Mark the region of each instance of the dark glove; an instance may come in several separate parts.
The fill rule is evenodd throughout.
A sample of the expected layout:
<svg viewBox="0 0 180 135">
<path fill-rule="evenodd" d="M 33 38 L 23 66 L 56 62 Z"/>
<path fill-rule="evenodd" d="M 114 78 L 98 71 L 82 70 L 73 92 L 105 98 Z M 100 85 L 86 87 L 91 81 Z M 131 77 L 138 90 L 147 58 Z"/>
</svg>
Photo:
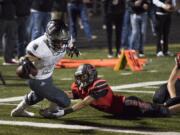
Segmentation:
<svg viewBox="0 0 180 135">
<path fill-rule="evenodd" d="M 22 60 L 21 61 L 19 64 L 21 64 L 17 67 L 16 72 L 19 77 L 25 79 L 29 79 L 30 77 L 29 76 L 30 74 L 34 76 L 37 74 L 37 70 L 35 66 L 33 64 L 28 58 L 25 58 Z"/>
<path fill-rule="evenodd" d="M 71 47 L 67 47 L 66 51 L 69 57 L 70 56 L 72 58 L 74 54 L 78 57 L 80 55 L 80 51 L 78 50 L 76 46 L 72 46 L 74 47 L 69 48 Z"/>
<path fill-rule="evenodd" d="M 177 65 L 178 69 L 180 69 L 180 53 L 177 53 L 175 60 Z"/>
</svg>

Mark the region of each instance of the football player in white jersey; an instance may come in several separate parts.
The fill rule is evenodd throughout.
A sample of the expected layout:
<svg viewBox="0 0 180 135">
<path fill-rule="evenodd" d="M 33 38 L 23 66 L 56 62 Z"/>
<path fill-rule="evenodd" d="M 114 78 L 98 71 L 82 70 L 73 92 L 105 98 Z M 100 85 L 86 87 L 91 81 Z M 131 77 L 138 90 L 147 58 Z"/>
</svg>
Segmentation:
<svg viewBox="0 0 180 135">
<path fill-rule="evenodd" d="M 52 76 L 55 66 L 56 63 L 65 56 L 65 55 L 68 50 L 69 55 L 73 56 L 74 52 L 78 57 L 79 53 L 79 52 L 73 44 L 71 39 L 69 35 L 68 27 L 65 25 L 63 21 L 59 20 L 59 21 L 52 20 L 48 23 L 46 33 L 40 37 L 29 43 L 26 49 L 27 54 L 24 57 L 33 63 L 37 70 L 37 74 L 35 76 L 31 76 L 28 80 L 29 84 L 28 82 L 31 92 L 26 95 L 22 101 L 18 104 L 16 108 L 11 111 L 11 116 L 16 117 L 33 117 L 34 113 L 26 111 L 25 109 L 30 106 L 35 104 L 41 101 L 45 98 L 53 103 L 58 106 L 56 106 L 51 108 L 54 109 L 57 107 L 66 107 L 70 105 L 70 100 L 66 94 L 63 90 L 61 90 L 54 85 L 52 81 Z"/>
</svg>

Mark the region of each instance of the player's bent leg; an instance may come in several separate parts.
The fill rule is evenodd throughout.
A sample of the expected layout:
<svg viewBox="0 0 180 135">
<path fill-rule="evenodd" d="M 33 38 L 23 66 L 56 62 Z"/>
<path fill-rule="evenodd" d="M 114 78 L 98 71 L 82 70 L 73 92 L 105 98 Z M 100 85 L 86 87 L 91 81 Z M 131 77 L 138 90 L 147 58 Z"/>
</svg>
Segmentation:
<svg viewBox="0 0 180 135">
<path fill-rule="evenodd" d="M 130 113 L 133 113 L 137 115 L 138 116 L 154 117 L 165 117 L 170 115 L 169 109 L 167 107 L 160 105 L 154 104 L 147 102 L 145 102 L 140 99 L 136 97 L 130 97 L 126 98 L 125 102 L 125 106 L 129 108 L 132 108 L 132 112 Z"/>
<path fill-rule="evenodd" d="M 49 87 L 51 86 L 48 87 L 50 88 L 46 88 L 46 92 L 43 93 L 45 98 L 46 98 L 50 101 L 57 104 L 58 106 L 64 108 L 69 106 L 70 104 L 70 100 L 67 95 L 64 91 L 54 86 Z"/>
<path fill-rule="evenodd" d="M 29 107 L 31 105 L 35 104 L 43 99 L 43 98 L 40 97 L 32 91 L 30 93 L 26 95 L 24 99 L 20 102 L 16 108 L 11 111 L 11 116 L 14 117 L 34 117 L 35 115 L 34 113 L 26 111 L 25 109 Z"/>
<path fill-rule="evenodd" d="M 46 118 L 55 118 L 57 117 L 52 114 L 55 113 L 62 108 L 68 107 L 70 104 L 70 100 L 65 92 L 59 89 L 54 86 L 48 88 L 51 90 L 47 90 L 44 94 L 45 98 L 47 98 L 50 102 L 51 100 L 51 103 L 49 107 L 44 109 L 41 109 L 39 112 L 40 115 Z"/>
<path fill-rule="evenodd" d="M 56 103 L 59 106 L 65 108 L 63 107 L 68 107 L 70 104 L 70 100 L 67 95 L 64 91 L 60 89 L 55 86 L 54 85 L 52 79 L 53 78 L 48 78 L 48 79 L 36 81 L 32 80 L 30 80 L 30 87 L 33 89 L 37 88 L 36 89 L 36 93 L 38 93 L 38 94 L 52 102 Z"/>
<path fill-rule="evenodd" d="M 164 102 L 170 98 L 167 87 L 167 83 L 166 83 L 162 85 L 155 91 L 155 92 L 153 96 L 153 103 L 159 104 L 163 104 Z"/>
<path fill-rule="evenodd" d="M 18 105 L 18 106 L 11 111 L 11 116 L 14 117 L 33 117 L 34 115 L 34 113 L 26 111 L 25 109 L 29 106 L 25 101 L 24 98 Z"/>
</svg>

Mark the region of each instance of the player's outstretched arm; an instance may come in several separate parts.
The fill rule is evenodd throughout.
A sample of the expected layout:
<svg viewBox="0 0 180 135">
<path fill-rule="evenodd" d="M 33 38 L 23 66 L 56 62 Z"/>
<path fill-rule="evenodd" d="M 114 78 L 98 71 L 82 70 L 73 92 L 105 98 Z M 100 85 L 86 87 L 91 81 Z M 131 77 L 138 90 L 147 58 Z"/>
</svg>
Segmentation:
<svg viewBox="0 0 180 135">
<path fill-rule="evenodd" d="M 95 99 L 93 97 L 89 96 L 87 96 L 87 97 L 75 104 L 71 107 L 66 108 L 62 110 L 59 110 L 58 112 L 51 114 L 55 117 L 61 117 L 65 115 L 79 110 L 87 106 L 92 103 Z"/>
</svg>

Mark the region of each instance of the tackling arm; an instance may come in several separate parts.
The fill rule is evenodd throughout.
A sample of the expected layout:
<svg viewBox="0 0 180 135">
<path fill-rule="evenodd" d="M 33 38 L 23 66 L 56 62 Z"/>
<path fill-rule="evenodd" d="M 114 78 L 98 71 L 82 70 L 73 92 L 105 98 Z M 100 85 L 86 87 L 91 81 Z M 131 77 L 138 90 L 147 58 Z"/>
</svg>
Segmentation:
<svg viewBox="0 0 180 135">
<path fill-rule="evenodd" d="M 60 117 L 73 112 L 76 111 L 77 111 L 87 106 L 95 100 L 93 97 L 89 96 L 87 96 L 87 97 L 75 104 L 71 107 L 66 108 L 63 110 L 59 110 L 59 111 L 55 113 L 51 113 L 49 117 Z"/>
<path fill-rule="evenodd" d="M 73 111 L 76 111 L 81 109 L 92 103 L 95 99 L 93 97 L 89 96 L 87 96 L 87 97 L 77 103 L 72 106 Z"/>
</svg>

